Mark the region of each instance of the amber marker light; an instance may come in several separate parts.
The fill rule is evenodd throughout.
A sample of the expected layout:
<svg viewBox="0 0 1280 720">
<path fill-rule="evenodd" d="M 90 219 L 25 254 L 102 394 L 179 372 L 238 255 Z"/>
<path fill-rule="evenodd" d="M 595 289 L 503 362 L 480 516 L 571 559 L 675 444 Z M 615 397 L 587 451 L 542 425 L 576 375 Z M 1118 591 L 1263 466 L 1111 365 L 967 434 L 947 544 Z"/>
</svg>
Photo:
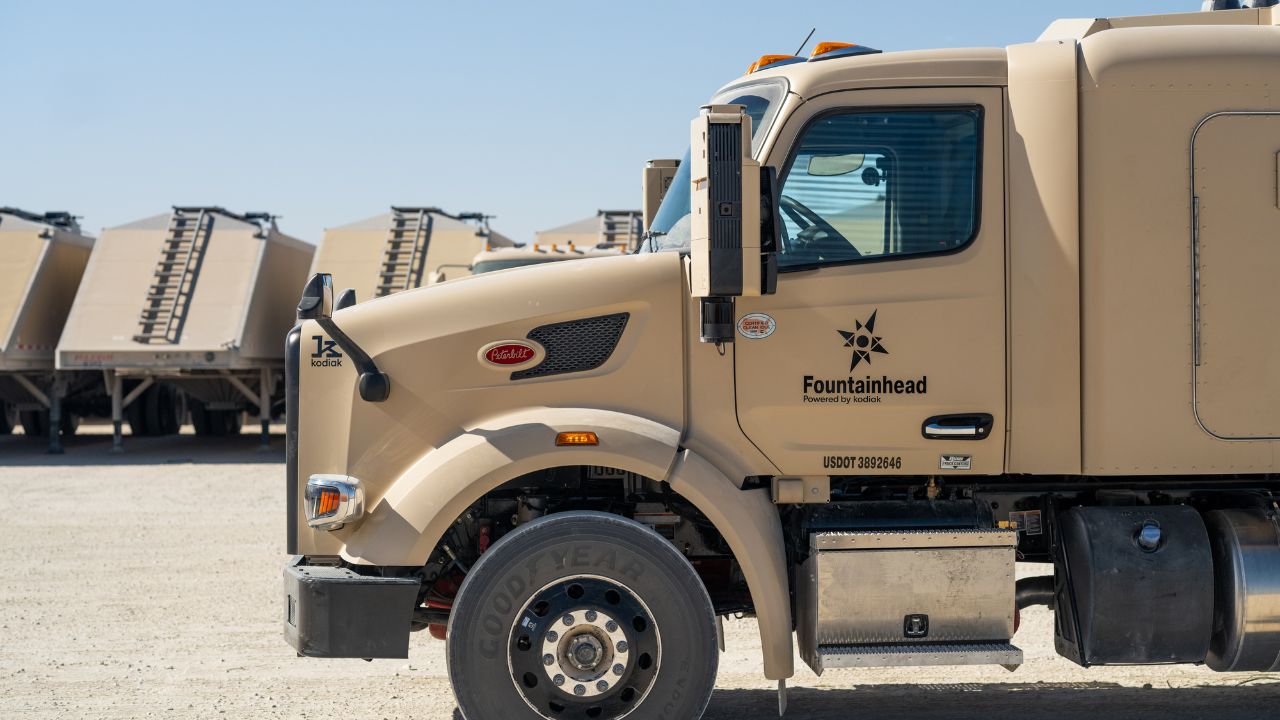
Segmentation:
<svg viewBox="0 0 1280 720">
<path fill-rule="evenodd" d="M 786 61 L 797 61 L 802 59 L 797 56 L 780 54 L 767 54 L 762 56 L 749 66 L 746 74 L 750 74 L 757 71 L 778 63 Z"/>
<path fill-rule="evenodd" d="M 825 41 L 817 44 L 811 53 L 811 57 L 817 57 L 833 51 L 856 46 L 855 44 L 842 42 L 830 41 Z"/>
<path fill-rule="evenodd" d="M 600 444 L 596 433 L 588 431 L 582 432 L 562 432 L 557 434 L 555 442 L 556 446 L 595 446 Z"/>
<path fill-rule="evenodd" d="M 336 513 L 340 502 L 340 494 L 336 489 L 324 488 L 319 494 L 315 501 L 315 507 L 314 516 L 318 518 Z"/>
</svg>

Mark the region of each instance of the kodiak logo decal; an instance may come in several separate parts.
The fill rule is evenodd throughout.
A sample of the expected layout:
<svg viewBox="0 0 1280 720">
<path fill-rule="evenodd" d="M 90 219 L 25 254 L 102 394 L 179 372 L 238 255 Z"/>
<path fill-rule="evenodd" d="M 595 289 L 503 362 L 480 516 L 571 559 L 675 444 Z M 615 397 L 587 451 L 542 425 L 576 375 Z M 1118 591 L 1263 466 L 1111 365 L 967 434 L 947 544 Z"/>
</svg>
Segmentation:
<svg viewBox="0 0 1280 720">
<path fill-rule="evenodd" d="M 343 363 L 343 353 L 337 349 L 337 341 L 326 339 L 319 334 L 311 337 L 315 345 L 315 351 L 310 355 L 312 367 L 341 367 Z"/>
<path fill-rule="evenodd" d="M 866 322 L 855 319 L 853 331 L 836 330 L 843 341 L 843 346 L 852 350 L 851 362 L 848 376 L 840 378 L 818 378 L 812 375 L 805 375 L 803 379 L 803 402 L 808 403 L 830 403 L 845 404 L 882 402 L 885 396 L 923 394 L 927 392 L 927 376 L 909 379 L 894 378 L 887 375 L 855 377 L 851 373 L 860 365 L 870 366 L 875 355 L 890 355 L 881 337 L 876 330 L 878 309 L 872 311 Z"/>
</svg>

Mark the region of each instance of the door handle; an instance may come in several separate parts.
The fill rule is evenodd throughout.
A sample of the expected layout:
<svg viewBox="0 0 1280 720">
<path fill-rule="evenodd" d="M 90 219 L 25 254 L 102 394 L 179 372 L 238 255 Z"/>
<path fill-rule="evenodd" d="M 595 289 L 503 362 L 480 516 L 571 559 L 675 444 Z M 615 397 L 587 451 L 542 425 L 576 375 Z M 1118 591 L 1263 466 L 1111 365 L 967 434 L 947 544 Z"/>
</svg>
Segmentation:
<svg viewBox="0 0 1280 720">
<path fill-rule="evenodd" d="M 981 440 L 990 435 L 994 422 L 993 415 L 985 413 L 967 413 L 935 416 L 926 419 L 922 426 L 922 436 L 927 439 L 954 440 Z"/>
</svg>

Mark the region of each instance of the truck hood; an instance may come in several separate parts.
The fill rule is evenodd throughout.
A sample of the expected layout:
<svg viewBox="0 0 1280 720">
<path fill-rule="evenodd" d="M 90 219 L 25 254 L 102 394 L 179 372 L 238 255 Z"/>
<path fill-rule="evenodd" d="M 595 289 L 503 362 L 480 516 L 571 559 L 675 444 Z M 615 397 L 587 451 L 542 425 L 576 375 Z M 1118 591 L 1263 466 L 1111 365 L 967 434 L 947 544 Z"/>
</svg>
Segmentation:
<svg viewBox="0 0 1280 720">
<path fill-rule="evenodd" d="M 361 401 L 356 390 L 356 373 L 349 362 L 325 365 L 323 357 L 308 359 L 329 340 L 313 322 L 303 325 L 300 379 L 303 453 L 316 472 L 337 472 L 339 467 L 369 483 L 372 494 L 434 448 L 497 417 L 548 408 L 602 409 L 628 413 L 683 430 L 684 309 L 688 301 L 683 258 L 673 252 L 550 263 L 473 277 L 465 282 L 444 283 L 361 303 L 336 313 L 333 321 L 370 354 L 392 383 L 389 399 L 379 403 Z M 532 347 L 537 354 L 525 362 L 506 364 L 510 354 L 487 358 L 487 350 L 506 345 Z"/>
</svg>

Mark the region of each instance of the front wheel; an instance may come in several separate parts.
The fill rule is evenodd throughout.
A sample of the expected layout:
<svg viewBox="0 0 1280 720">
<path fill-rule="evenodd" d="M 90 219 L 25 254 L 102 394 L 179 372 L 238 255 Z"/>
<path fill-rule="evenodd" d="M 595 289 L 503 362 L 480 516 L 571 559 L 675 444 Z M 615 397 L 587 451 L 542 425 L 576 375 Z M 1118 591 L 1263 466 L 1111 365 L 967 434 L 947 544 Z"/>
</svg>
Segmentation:
<svg viewBox="0 0 1280 720">
<path fill-rule="evenodd" d="M 644 526 L 622 517 L 592 512 L 555 514 L 519 527 L 485 552 L 467 575 L 451 612 L 447 643 L 448 668 L 461 714 L 468 719 L 615 720 L 634 713 L 634 717 L 699 718 L 713 691 L 718 659 L 714 611 L 706 591 L 690 563 L 665 539 Z"/>
</svg>

